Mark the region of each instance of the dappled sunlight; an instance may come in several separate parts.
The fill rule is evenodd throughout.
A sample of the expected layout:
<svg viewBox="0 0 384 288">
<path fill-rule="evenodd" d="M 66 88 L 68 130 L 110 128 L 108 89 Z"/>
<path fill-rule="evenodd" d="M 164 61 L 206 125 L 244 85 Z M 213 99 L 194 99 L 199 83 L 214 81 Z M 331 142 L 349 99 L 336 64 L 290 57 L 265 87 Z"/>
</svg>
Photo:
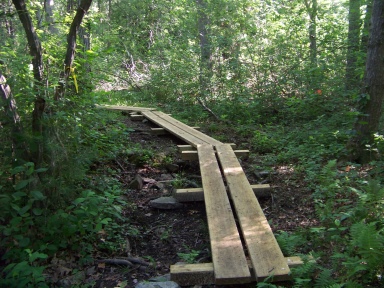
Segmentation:
<svg viewBox="0 0 384 288">
<path fill-rule="evenodd" d="M 228 175 L 234 175 L 232 176 L 238 175 L 244 173 L 243 169 L 239 166 L 240 167 L 228 167 L 227 169 L 227 167 L 223 169 L 224 173 Z"/>
</svg>

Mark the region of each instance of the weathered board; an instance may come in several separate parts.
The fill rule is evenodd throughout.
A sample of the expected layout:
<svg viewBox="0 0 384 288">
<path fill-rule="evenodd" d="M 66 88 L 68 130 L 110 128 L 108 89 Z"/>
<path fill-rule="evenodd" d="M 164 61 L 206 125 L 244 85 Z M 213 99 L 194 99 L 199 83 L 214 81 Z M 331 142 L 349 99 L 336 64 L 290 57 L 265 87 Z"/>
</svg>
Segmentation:
<svg viewBox="0 0 384 288">
<path fill-rule="evenodd" d="M 290 270 L 265 216 L 259 203 L 234 152 L 230 146 L 224 144 L 215 146 L 217 153 L 229 190 L 230 195 L 235 207 L 237 217 L 239 221 L 242 232 L 255 273 L 257 282 L 271 276 L 273 276 L 274 281 L 278 281 L 288 279 Z"/>
<path fill-rule="evenodd" d="M 249 283 L 251 279 L 251 275 L 248 267 L 247 262 L 234 217 L 220 170 L 212 145 L 197 145 L 204 192 L 205 203 L 209 230 L 212 258 L 214 268 L 216 284 L 232 284 Z"/>
<path fill-rule="evenodd" d="M 176 136 L 180 138 L 189 144 L 195 147 L 202 144 L 209 144 L 214 145 L 221 144 L 221 142 L 202 133 L 162 112 L 156 111 L 143 111 L 142 113 L 146 118 L 155 123 Z"/>
<path fill-rule="evenodd" d="M 165 135 L 169 133 L 168 131 L 163 128 L 151 128 L 151 130 L 152 134 L 157 135 Z M 201 128 L 199 127 L 190 127 L 197 130 L 198 130 Z"/>
<path fill-rule="evenodd" d="M 189 150 L 190 151 L 186 150 L 185 151 L 181 151 L 181 156 L 182 160 L 197 160 L 198 158 L 197 151 Z M 235 155 L 238 157 L 245 157 L 249 155 L 249 150 L 234 150 Z"/>
<path fill-rule="evenodd" d="M 186 188 L 184 189 L 177 189 L 173 195 L 178 201 L 182 202 L 203 201 L 204 201 L 204 193 L 203 188 Z M 256 184 L 250 186 L 257 197 L 269 197 L 271 194 L 271 188 L 269 184 Z"/>
<path fill-rule="evenodd" d="M 202 263 L 200 264 L 178 264 L 170 266 L 170 272 L 171 280 L 174 281 L 183 286 L 200 285 L 209 285 L 215 283 L 214 274 L 214 270 L 213 263 Z M 303 264 L 304 263 L 301 257 L 297 256 L 291 257 L 285 257 L 286 262 L 290 268 L 293 268 Z M 256 281 L 252 265 L 251 263 L 248 263 L 250 267 L 251 273 L 254 281 Z M 310 261 L 315 261 L 313 258 L 309 257 Z"/>
<path fill-rule="evenodd" d="M 107 109 L 109 110 L 126 111 L 134 111 L 138 112 L 145 111 L 150 111 L 157 110 L 154 108 L 136 107 L 132 106 L 127 106 L 109 105 L 96 105 L 97 108 Z"/>
</svg>

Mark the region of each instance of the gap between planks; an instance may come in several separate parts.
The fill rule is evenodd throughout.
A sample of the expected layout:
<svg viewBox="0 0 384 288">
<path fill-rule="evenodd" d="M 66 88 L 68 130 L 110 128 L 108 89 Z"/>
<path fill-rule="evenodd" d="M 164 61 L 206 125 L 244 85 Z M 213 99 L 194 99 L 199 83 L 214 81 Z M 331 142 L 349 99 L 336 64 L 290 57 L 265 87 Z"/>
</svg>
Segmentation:
<svg viewBox="0 0 384 288">
<path fill-rule="evenodd" d="M 255 273 L 256 280 L 261 281 L 272 275 L 276 281 L 285 280 L 289 277 L 290 270 L 281 250 L 275 238 L 270 226 L 239 162 L 235 154 L 230 145 L 223 144 L 216 146 L 217 154 L 229 191 L 240 226 Z"/>
<path fill-rule="evenodd" d="M 199 162 L 204 190 L 206 211 L 209 231 L 212 259 L 214 267 L 215 279 L 215 284 L 235 284 L 248 283 L 251 281 L 251 277 L 247 262 L 232 210 L 213 147 L 210 145 L 198 145 L 197 147 L 199 158 Z"/>
</svg>

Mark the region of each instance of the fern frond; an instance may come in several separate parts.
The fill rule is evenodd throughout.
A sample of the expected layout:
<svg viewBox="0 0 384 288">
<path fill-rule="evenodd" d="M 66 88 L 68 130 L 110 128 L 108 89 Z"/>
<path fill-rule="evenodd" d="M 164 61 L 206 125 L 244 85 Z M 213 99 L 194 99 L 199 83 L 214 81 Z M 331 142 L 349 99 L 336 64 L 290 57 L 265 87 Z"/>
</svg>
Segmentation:
<svg viewBox="0 0 384 288">
<path fill-rule="evenodd" d="M 332 271 L 329 269 L 323 269 L 323 270 L 315 281 L 315 283 L 314 287 L 317 288 L 330 287 L 338 283 L 332 278 Z"/>
</svg>

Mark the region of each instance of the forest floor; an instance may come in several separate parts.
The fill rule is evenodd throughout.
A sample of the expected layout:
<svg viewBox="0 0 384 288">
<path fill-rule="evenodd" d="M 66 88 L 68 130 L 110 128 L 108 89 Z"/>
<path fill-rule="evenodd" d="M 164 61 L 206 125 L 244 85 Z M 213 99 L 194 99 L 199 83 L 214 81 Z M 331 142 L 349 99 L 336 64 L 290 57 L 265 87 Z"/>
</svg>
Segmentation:
<svg viewBox="0 0 384 288">
<path fill-rule="evenodd" d="M 133 130 L 129 135 L 129 145 L 140 144 L 143 149 L 150 149 L 156 153 L 151 156 L 159 159 L 160 165 L 135 163 L 133 156 L 130 160 L 117 158 L 109 163 L 98 163 L 122 172 L 115 175 L 126 191 L 124 198 L 127 202 L 133 204 L 123 213 L 129 220 L 131 231 L 127 237 L 126 244 L 121 253 L 114 255 L 98 254 L 95 258 L 121 259 L 128 256 L 138 258 L 150 263 L 148 267 L 133 267 L 111 265 L 104 263 L 100 263 L 88 268 L 85 282 L 97 284 L 93 287 L 134 287 L 138 282 L 169 273 L 170 265 L 187 260 L 196 263 L 211 262 L 209 238 L 204 203 L 200 202 L 185 203 L 182 209 L 172 210 L 162 210 L 150 208 L 149 201 L 162 196 L 170 196 L 175 188 L 201 187 L 199 166 L 197 161 L 182 161 L 178 153 L 176 145 L 187 144 L 170 134 L 158 136 L 151 134 L 150 127 L 156 127 L 147 121 L 141 122 L 131 121 L 127 115 L 125 122 L 127 129 Z M 317 226 L 314 206 L 310 194 L 299 174 L 294 172 L 292 166 L 279 166 L 269 167 L 268 173 L 254 168 L 261 167 L 257 156 L 240 159 L 241 164 L 251 184 L 266 183 L 270 184 L 272 188 L 271 197 L 258 200 L 274 232 L 281 231 L 291 232 L 297 229 Z M 226 128 L 221 133 L 232 136 L 232 142 L 247 143 L 246 137 L 239 137 Z M 131 187 L 138 174 L 143 181 L 143 187 Z M 240 287 L 256 287 L 254 283 Z M 220 287 L 218 286 L 202 286 L 206 287 Z"/>
</svg>

